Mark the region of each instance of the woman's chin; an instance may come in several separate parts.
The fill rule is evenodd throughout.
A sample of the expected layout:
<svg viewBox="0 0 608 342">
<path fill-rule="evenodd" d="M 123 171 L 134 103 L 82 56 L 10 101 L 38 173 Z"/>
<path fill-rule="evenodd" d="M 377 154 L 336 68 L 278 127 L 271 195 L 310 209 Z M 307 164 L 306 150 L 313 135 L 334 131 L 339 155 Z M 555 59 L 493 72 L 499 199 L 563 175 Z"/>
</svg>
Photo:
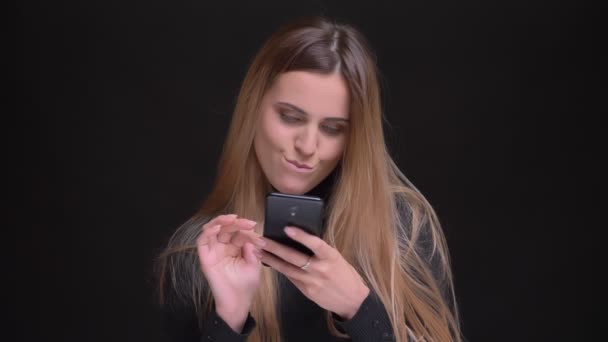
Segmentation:
<svg viewBox="0 0 608 342">
<path fill-rule="evenodd" d="M 310 190 L 309 186 L 304 185 L 292 184 L 281 184 L 277 186 L 274 187 L 281 193 L 293 195 L 300 195 L 304 194 Z"/>
</svg>

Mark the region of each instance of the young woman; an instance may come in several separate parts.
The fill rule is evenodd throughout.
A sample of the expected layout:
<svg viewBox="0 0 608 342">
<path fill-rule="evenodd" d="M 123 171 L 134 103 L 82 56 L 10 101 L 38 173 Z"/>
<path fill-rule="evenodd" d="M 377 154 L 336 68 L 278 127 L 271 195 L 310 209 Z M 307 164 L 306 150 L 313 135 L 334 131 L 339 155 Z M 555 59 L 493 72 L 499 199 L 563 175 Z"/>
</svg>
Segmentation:
<svg viewBox="0 0 608 342">
<path fill-rule="evenodd" d="M 255 57 L 242 84 L 219 165 L 215 185 L 199 211 L 175 232 L 159 261 L 160 301 L 169 323 L 168 330 L 176 341 L 382 341 L 460 341 L 461 337 L 446 242 L 432 207 L 396 166 L 387 152 L 382 129 L 382 112 L 375 60 L 364 38 L 354 27 L 317 17 L 300 20 L 284 27 L 270 37 Z M 286 227 L 286 234 L 314 251 L 312 258 L 263 237 L 265 196 L 271 191 L 321 196 L 326 204 L 323 236 L 319 238 L 293 227 Z"/>
</svg>

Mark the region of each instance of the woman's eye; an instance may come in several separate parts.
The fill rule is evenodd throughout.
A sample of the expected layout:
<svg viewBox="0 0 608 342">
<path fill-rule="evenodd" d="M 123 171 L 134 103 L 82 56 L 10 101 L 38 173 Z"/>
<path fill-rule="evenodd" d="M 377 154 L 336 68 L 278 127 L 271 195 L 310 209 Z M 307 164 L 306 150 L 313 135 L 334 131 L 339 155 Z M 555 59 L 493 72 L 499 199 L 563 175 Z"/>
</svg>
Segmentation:
<svg viewBox="0 0 608 342">
<path fill-rule="evenodd" d="M 282 113 L 284 112 L 279 112 L 279 114 L 282 120 L 287 123 L 295 123 L 300 121 L 300 118 L 288 114 Z"/>
<path fill-rule="evenodd" d="M 327 125 L 323 125 L 322 128 L 323 131 L 329 135 L 337 135 L 343 132 L 343 127 L 341 126 L 335 126 Z"/>
</svg>

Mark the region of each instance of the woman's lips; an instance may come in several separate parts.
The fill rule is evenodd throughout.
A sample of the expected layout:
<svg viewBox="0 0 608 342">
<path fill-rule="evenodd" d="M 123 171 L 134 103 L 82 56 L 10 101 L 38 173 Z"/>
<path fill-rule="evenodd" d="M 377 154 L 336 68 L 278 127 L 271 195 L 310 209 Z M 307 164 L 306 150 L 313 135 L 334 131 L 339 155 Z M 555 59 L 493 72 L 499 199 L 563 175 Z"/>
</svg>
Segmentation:
<svg viewBox="0 0 608 342">
<path fill-rule="evenodd" d="M 296 161 L 293 161 L 286 158 L 284 158 L 287 163 L 289 168 L 292 170 L 302 173 L 308 173 L 313 171 L 314 167 L 309 166 L 305 164 L 301 164 Z"/>
</svg>

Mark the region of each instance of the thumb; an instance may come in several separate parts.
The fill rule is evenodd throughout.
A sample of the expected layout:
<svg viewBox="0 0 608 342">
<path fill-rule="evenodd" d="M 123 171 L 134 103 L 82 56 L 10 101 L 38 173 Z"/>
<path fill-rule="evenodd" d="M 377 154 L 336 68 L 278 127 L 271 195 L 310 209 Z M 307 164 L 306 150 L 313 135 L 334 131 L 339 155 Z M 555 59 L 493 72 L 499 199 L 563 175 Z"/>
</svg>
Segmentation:
<svg viewBox="0 0 608 342">
<path fill-rule="evenodd" d="M 248 242 L 247 242 L 243 245 L 242 249 L 243 253 L 243 257 L 248 264 L 254 264 L 258 263 L 258 259 L 254 253 L 255 249 L 255 247 L 252 243 Z"/>
</svg>

